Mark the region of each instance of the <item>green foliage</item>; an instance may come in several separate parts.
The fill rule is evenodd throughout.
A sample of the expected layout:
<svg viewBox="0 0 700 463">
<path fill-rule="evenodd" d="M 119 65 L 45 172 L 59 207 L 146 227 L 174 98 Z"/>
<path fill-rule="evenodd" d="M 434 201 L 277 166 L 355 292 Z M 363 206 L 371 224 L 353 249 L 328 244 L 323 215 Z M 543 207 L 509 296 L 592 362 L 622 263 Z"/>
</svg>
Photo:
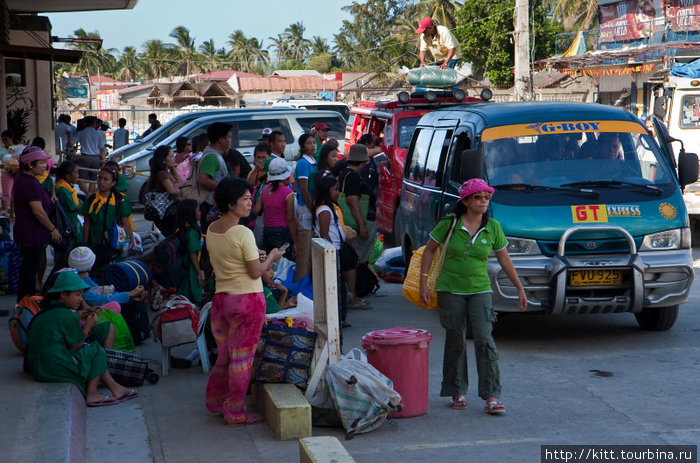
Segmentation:
<svg viewBox="0 0 700 463">
<path fill-rule="evenodd" d="M 316 70 L 321 73 L 326 73 L 331 71 L 334 66 L 335 62 L 334 56 L 329 53 L 324 53 L 315 55 L 310 58 L 308 64 L 308 68 Z"/>
<path fill-rule="evenodd" d="M 513 81 L 512 68 L 514 64 L 513 23 L 513 13 L 516 0 L 470 0 L 456 13 L 458 26 L 454 32 L 462 47 L 463 60 L 472 63 L 476 73 L 485 75 L 494 85 L 511 85 Z M 534 33 L 535 59 L 541 59 L 552 55 L 554 51 L 554 39 L 556 34 L 562 30 L 561 26 L 547 17 L 548 7 L 541 1 L 531 0 L 531 25 L 534 24 Z M 531 30 L 530 47 L 534 44 Z"/>
</svg>

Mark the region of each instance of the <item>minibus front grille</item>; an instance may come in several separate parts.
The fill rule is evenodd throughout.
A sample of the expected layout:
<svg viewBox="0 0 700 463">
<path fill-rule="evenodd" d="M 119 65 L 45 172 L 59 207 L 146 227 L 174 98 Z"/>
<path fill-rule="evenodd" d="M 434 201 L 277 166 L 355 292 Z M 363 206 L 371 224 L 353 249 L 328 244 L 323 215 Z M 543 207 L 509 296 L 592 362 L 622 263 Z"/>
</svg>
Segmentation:
<svg viewBox="0 0 700 463">
<path fill-rule="evenodd" d="M 627 240 L 614 238 L 615 239 L 590 239 L 568 240 L 565 246 L 565 255 L 573 256 L 582 255 L 613 254 L 626 254 L 630 252 L 629 246 Z M 559 241 L 547 241 L 541 240 L 539 243 L 542 253 L 547 256 L 553 256 L 557 254 Z M 639 238 L 634 238 L 637 248 L 641 245 L 643 239 Z"/>
</svg>

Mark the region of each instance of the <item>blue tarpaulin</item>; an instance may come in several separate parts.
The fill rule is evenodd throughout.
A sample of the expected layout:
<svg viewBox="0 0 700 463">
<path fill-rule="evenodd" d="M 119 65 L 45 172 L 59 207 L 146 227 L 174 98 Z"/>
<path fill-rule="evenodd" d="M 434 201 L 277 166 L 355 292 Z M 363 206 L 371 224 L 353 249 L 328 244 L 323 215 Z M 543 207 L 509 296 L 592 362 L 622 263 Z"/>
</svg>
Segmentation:
<svg viewBox="0 0 700 463">
<path fill-rule="evenodd" d="M 671 75 L 679 77 L 696 78 L 700 78 L 700 59 L 698 59 L 688 63 L 675 63 L 671 70 Z"/>
</svg>

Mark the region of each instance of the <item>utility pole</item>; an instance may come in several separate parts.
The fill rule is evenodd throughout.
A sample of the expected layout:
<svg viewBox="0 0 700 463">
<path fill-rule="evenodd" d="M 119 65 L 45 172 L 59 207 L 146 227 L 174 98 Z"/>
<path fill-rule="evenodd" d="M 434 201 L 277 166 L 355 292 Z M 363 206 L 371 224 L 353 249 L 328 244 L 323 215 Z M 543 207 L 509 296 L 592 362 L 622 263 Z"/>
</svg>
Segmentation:
<svg viewBox="0 0 700 463">
<path fill-rule="evenodd" d="M 530 90 L 530 62 L 529 39 L 529 0 L 516 0 L 516 4 L 514 14 L 514 30 L 515 52 L 514 57 L 515 61 L 514 66 L 515 73 L 514 77 L 515 81 L 515 92 L 514 97 L 515 101 L 529 101 L 532 97 Z"/>
</svg>

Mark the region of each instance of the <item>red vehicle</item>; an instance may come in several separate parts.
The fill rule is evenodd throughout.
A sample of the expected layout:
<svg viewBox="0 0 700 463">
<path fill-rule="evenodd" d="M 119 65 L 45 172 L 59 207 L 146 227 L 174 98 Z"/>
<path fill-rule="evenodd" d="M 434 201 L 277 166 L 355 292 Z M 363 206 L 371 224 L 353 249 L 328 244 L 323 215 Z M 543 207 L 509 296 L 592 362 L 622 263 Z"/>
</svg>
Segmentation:
<svg viewBox="0 0 700 463">
<path fill-rule="evenodd" d="M 398 100 L 368 101 L 361 101 L 350 110 L 351 116 L 346 132 L 346 151 L 366 133 L 382 138 L 382 150 L 389 162 L 379 163 L 380 177 L 378 198 L 376 204 L 376 221 L 378 229 L 389 239 L 393 238 L 395 214 L 398 209 L 402 183 L 405 159 L 417 123 L 424 114 L 443 107 L 487 101 L 490 97 L 490 91 L 486 90 L 482 92 L 482 98 L 474 97 L 455 98 L 450 91 L 448 96 L 441 96 L 436 92 L 412 96 L 405 92 L 400 93 Z"/>
</svg>

